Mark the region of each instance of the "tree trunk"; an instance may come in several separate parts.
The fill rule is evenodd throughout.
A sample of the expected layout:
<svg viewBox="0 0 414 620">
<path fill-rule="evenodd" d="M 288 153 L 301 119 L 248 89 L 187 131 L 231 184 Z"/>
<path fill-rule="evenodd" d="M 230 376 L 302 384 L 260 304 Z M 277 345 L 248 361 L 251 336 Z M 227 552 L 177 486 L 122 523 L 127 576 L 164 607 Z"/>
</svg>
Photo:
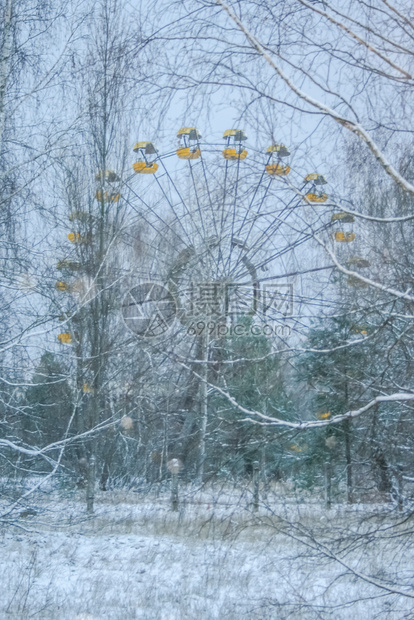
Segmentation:
<svg viewBox="0 0 414 620">
<path fill-rule="evenodd" d="M 352 504 L 354 500 L 353 493 L 352 465 L 351 454 L 351 421 L 347 418 L 343 423 L 344 432 L 345 438 L 345 447 L 346 469 L 346 477 L 347 499 L 347 503 Z"/>
<path fill-rule="evenodd" d="M 88 474 L 86 495 L 87 511 L 88 514 L 93 514 L 94 510 L 95 488 L 95 474 L 96 466 L 95 455 L 92 453 L 89 460 L 88 467 Z"/>
<path fill-rule="evenodd" d="M 5 124 L 6 109 L 5 99 L 6 97 L 7 85 L 11 68 L 12 54 L 12 14 L 13 4 L 12 0 L 7 0 L 7 3 L 5 11 L 5 21 L 3 27 L 3 43 L 1 51 L 0 64 L 0 153 L 2 150 L 2 142 Z"/>
<path fill-rule="evenodd" d="M 253 507 L 254 511 L 257 511 L 259 507 L 259 474 L 260 470 L 258 461 L 253 462 Z"/>
<path fill-rule="evenodd" d="M 327 509 L 331 509 L 332 499 L 332 463 L 330 458 L 325 464 L 325 505 Z"/>
<path fill-rule="evenodd" d="M 203 353 L 202 376 L 203 379 L 200 386 L 201 396 L 201 412 L 202 416 L 201 421 L 201 427 L 199 449 L 199 460 L 197 476 L 199 483 L 203 483 L 204 473 L 204 469 L 206 453 L 206 441 L 205 443 L 208 417 L 208 386 L 207 382 L 208 374 L 208 336 L 206 330 L 203 339 Z"/>
</svg>

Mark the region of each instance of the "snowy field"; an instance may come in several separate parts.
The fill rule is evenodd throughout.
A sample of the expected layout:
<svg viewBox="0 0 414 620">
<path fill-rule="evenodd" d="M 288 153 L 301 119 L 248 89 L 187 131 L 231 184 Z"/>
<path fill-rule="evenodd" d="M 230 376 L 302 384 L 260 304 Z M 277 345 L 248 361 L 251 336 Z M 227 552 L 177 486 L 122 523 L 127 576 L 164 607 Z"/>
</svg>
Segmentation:
<svg viewBox="0 0 414 620">
<path fill-rule="evenodd" d="M 357 620 L 414 618 L 414 599 L 403 594 L 414 595 L 414 557 L 410 520 L 390 506 L 335 506 L 327 513 L 319 501 L 308 499 L 300 503 L 294 497 L 286 498 L 277 493 L 270 495 L 256 513 L 251 510 L 251 492 L 240 490 L 211 489 L 207 491 L 181 491 L 182 502 L 178 513 L 171 513 L 167 491 L 159 496 L 129 492 L 114 491 L 98 494 L 95 515 L 86 519 L 80 491 L 69 495 L 56 491 L 38 494 L 30 503 L 36 514 L 22 514 L 0 530 L 1 551 L 0 566 L 0 618 L 29 618 L 82 620 L 103 619 L 187 620 L 235 619 L 344 619 Z"/>
</svg>

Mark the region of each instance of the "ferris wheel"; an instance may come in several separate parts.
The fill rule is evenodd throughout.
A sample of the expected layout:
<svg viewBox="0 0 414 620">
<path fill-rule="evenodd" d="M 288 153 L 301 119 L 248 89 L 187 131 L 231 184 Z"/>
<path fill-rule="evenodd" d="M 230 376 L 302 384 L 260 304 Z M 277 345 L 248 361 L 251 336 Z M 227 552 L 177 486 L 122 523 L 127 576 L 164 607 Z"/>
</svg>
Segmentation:
<svg viewBox="0 0 414 620">
<path fill-rule="evenodd" d="M 326 303 L 318 297 L 318 274 L 327 274 L 323 285 L 334 267 L 316 248 L 315 237 L 321 237 L 338 247 L 335 253 L 342 253 L 350 269 L 366 269 L 370 262 L 348 250 L 345 254 L 341 248 L 352 246 L 356 238 L 353 214 L 338 209 L 337 204 L 325 190 L 327 180 L 319 173 L 304 174 L 291 166 L 289 149 L 284 144 L 272 144 L 263 153 L 247 148 L 247 136 L 242 129 L 227 129 L 223 135 L 224 144 L 204 142 L 196 127 L 183 127 L 177 132 L 178 148 L 161 154 L 152 141 L 138 141 L 134 147 L 133 174 L 124 181 L 113 170 L 101 170 L 96 175 L 95 200 L 106 210 L 125 199 L 152 231 L 153 240 L 162 239 L 164 251 L 155 243 L 148 245 L 155 267 L 146 277 L 137 273 L 138 282 L 123 307 L 124 321 L 136 335 L 145 337 L 160 335 L 178 318 L 178 325 L 193 326 L 208 319 L 214 335 L 245 316 L 258 323 L 280 328 L 288 321 L 293 329 L 304 324 L 300 315 L 305 307 L 308 316 L 315 316 Z M 83 263 L 90 262 L 93 243 L 90 213 L 73 211 L 69 216 L 73 229 L 67 236 L 74 250 L 56 266 L 73 282 L 57 281 L 58 291 L 81 292 L 90 285 L 75 272 L 83 272 Z M 73 339 L 70 332 L 58 335 L 60 343 L 70 343 Z M 347 284 L 357 287 L 360 281 L 349 276 Z M 157 324 L 155 331 L 151 318 L 155 306 Z M 128 190 L 129 200 L 124 194 L 124 187 Z"/>
<path fill-rule="evenodd" d="M 284 144 L 271 144 L 263 154 L 247 148 L 247 136 L 242 129 L 227 129 L 223 135 L 224 145 L 205 142 L 196 127 L 183 127 L 177 133 L 178 145 L 174 151 L 161 154 L 152 141 L 139 141 L 135 145 L 134 177 L 128 180 L 133 197 L 151 228 L 163 235 L 169 248 L 164 258 L 159 256 L 159 280 L 166 285 L 165 302 L 168 306 L 175 300 L 177 315 L 182 324 L 194 323 L 210 303 L 210 319 L 213 310 L 222 323 L 243 315 L 254 316 L 256 321 L 281 326 L 288 320 L 295 326 L 295 305 L 306 306 L 310 316 L 322 305 L 317 293 L 309 287 L 304 291 L 299 279 L 306 278 L 315 285 L 317 272 L 331 273 L 334 265 L 309 260 L 310 255 L 315 254 L 315 236 L 321 235 L 337 246 L 351 245 L 356 236 L 352 226 L 355 218 L 345 211 L 340 211 L 325 191 L 326 179 L 320 173 L 301 174 L 289 164 L 290 151 Z M 350 263 L 356 268 L 368 267 L 367 261 L 351 253 L 347 252 Z M 134 331 L 133 317 L 126 317 L 131 319 L 128 325 Z M 199 294 L 199 307 L 193 298 Z M 306 249 L 313 243 L 314 250 Z"/>
</svg>

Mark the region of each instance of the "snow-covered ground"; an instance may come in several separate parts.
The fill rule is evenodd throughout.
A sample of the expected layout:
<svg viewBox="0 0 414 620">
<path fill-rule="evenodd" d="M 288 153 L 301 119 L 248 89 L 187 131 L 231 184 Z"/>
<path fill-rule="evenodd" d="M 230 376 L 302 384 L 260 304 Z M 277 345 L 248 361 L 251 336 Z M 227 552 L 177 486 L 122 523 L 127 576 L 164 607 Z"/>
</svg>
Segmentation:
<svg viewBox="0 0 414 620">
<path fill-rule="evenodd" d="M 94 518 L 85 518 L 81 497 L 54 492 L 37 496 L 31 503 L 38 514 L 22 516 L 1 530 L 0 585 L 0 618 L 83 619 L 207 620 L 216 619 L 336 619 L 357 620 L 413 618 L 414 599 L 403 594 L 413 594 L 414 554 L 407 525 L 388 506 L 337 506 L 327 513 L 319 501 L 300 502 L 270 496 L 256 514 L 252 511 L 249 494 L 211 490 L 186 493 L 178 513 L 171 513 L 167 493 L 158 497 L 118 491 L 98 495 Z M 392 594 L 387 588 L 401 592 Z"/>
</svg>

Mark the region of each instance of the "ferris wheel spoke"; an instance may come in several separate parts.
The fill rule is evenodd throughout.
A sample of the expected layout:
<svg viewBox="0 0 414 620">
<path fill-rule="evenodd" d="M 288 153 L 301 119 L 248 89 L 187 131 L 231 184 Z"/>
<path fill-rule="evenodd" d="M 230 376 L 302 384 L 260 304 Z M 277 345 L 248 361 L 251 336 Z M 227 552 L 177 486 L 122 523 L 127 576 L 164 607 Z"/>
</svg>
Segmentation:
<svg viewBox="0 0 414 620">
<path fill-rule="evenodd" d="M 229 166 L 228 160 L 226 160 L 225 169 L 223 188 L 223 200 L 221 216 L 220 233 L 220 238 L 221 238 L 223 230 L 223 224 L 225 211 L 226 201 L 226 188 L 228 172 L 228 164 Z"/>
<path fill-rule="evenodd" d="M 224 272 L 225 272 L 231 260 L 233 251 L 233 243 L 232 245 L 234 231 L 236 214 L 237 206 L 238 188 L 240 171 L 240 159 L 237 159 L 236 178 L 234 189 L 234 196 L 231 226 L 230 229 L 230 245 L 229 249 L 228 256 L 225 263 L 223 268 Z"/>
<path fill-rule="evenodd" d="M 188 163 L 193 186 L 196 200 L 197 208 L 199 214 L 201 227 L 202 229 L 202 238 L 206 238 L 206 231 L 203 217 L 200 205 L 200 202 L 198 194 L 197 188 L 194 177 L 194 173 L 193 173 L 191 161 L 189 159 Z"/>
<path fill-rule="evenodd" d="M 174 206 L 172 202 L 169 198 L 160 181 L 156 175 L 155 179 L 160 189 L 168 203 L 175 217 L 187 238 L 189 243 L 191 243 L 191 239 L 183 224 L 182 220 L 176 212 Z M 186 204 L 182 198 L 171 178 L 167 170 L 163 161 L 161 159 L 161 163 L 165 171 L 167 177 L 171 182 L 179 197 L 181 202 L 189 215 L 191 216 L 190 212 Z"/>
<path fill-rule="evenodd" d="M 317 234 L 326 230 L 332 226 L 330 222 L 327 224 L 325 224 L 315 231 L 309 233 L 305 233 L 303 237 L 288 245 L 284 248 L 271 256 L 261 263 L 258 267 L 261 267 L 266 265 L 270 262 L 276 259 L 290 251 L 300 246 L 307 241 L 313 238 L 315 234 Z"/>
<path fill-rule="evenodd" d="M 292 203 L 296 200 L 301 201 L 299 197 L 295 196 L 287 203 L 278 216 L 276 221 L 271 222 L 266 229 L 262 232 L 260 236 L 256 241 L 256 246 L 260 248 L 262 242 L 271 235 L 275 235 L 279 232 L 280 228 L 290 214 L 293 209 L 298 206 L 299 203 L 293 205 Z M 255 251 L 251 257 L 253 259 L 258 250 Z M 303 188 L 299 191 L 303 191 Z M 307 236 L 306 240 L 309 238 Z"/>
<path fill-rule="evenodd" d="M 185 245 L 188 244 L 183 239 L 171 225 L 164 219 L 148 204 L 134 191 L 132 187 L 127 186 L 130 191 L 141 201 L 148 211 L 150 211 L 172 234 L 172 238 L 170 239 L 166 236 L 165 241 L 171 246 L 172 250 L 176 248 L 176 244 L 174 242 L 174 237 L 178 237 L 180 241 Z M 131 207 L 139 216 L 143 217 L 144 221 L 159 235 L 160 230 L 147 218 L 144 212 L 139 212 L 136 208 L 129 200 L 125 199 L 126 201 Z"/>
<path fill-rule="evenodd" d="M 246 220 L 254 202 L 258 190 L 261 185 L 264 178 L 266 174 L 266 169 L 265 166 L 258 182 L 256 186 L 251 200 L 240 227 L 238 231 L 237 236 L 239 236 L 242 229 L 246 222 Z M 272 179 L 270 179 L 263 198 L 261 202 L 259 208 L 259 212 L 263 204 L 271 184 Z M 252 223 L 246 238 L 247 241 L 250 234 L 254 224 Z M 266 165 L 271 161 L 271 155 L 269 155 Z"/>
<path fill-rule="evenodd" d="M 290 213 L 292 209 L 297 208 L 300 204 L 301 200 L 301 196 L 295 196 L 287 202 L 277 217 L 277 223 L 273 222 L 272 224 L 276 226 L 272 233 L 278 232 L 279 228 L 286 219 Z M 272 225 L 271 223 L 268 228 L 263 232 L 262 239 Z M 302 192 L 303 188 L 299 191 Z M 261 203 L 260 206 L 261 207 L 263 203 Z M 295 205 L 293 203 L 296 201 Z M 282 218 L 283 215 L 283 220 Z"/>
<path fill-rule="evenodd" d="M 299 247 L 304 243 L 308 241 L 314 237 L 314 235 L 325 230 L 331 226 L 331 223 L 322 226 L 314 232 L 306 233 L 300 238 L 295 241 L 290 243 L 283 248 L 274 253 L 270 256 L 263 260 L 259 262 L 256 266 L 257 269 L 260 269 L 266 266 L 275 260 Z M 248 274 L 246 270 L 241 269 L 236 276 L 243 277 Z"/>
<path fill-rule="evenodd" d="M 212 200 L 209 185 L 207 178 L 206 169 L 203 154 L 201 150 L 200 158 L 203 174 L 206 189 L 211 213 L 211 217 L 214 228 L 214 231 L 217 236 L 218 234 L 217 223 L 214 211 L 213 203 Z"/>
<path fill-rule="evenodd" d="M 214 256 L 209 243 L 208 242 L 209 237 L 206 229 L 206 225 L 208 225 L 208 221 L 204 223 L 204 219 L 200 202 L 199 194 L 192 167 L 191 160 L 188 161 L 192 183 L 197 205 L 197 209 L 199 214 L 202 231 L 203 232 L 202 237 L 203 242 L 212 262 L 216 264 L 216 271 L 218 267 L 217 257 Z M 211 207 L 211 201 L 209 200 L 212 218 L 215 224 L 215 215 L 213 210 Z M 208 194 L 210 198 L 210 195 L 208 190 Z M 208 183 L 207 186 L 208 189 Z M 215 228 L 216 231 L 216 225 Z"/>
<path fill-rule="evenodd" d="M 309 269 L 292 271 L 282 275 L 275 275 L 263 277 L 259 278 L 259 282 L 261 283 L 269 281 L 274 281 L 283 278 L 289 277 L 293 277 L 299 275 L 304 275 L 315 272 L 320 271 L 337 269 L 335 264 L 329 265 L 320 267 L 310 268 Z"/>
<path fill-rule="evenodd" d="M 144 241 L 140 238 L 140 242 L 150 250 L 152 250 L 154 256 L 158 252 L 159 248 L 150 241 Z M 136 241 L 136 236 L 127 230 L 122 233 L 122 237 L 128 239 L 129 237 L 132 241 Z M 141 216 L 145 223 L 146 223 L 154 230 L 157 234 L 159 231 L 153 224 L 153 223 Z M 171 248 L 175 248 L 175 244 L 171 241 L 169 244 Z"/>
<path fill-rule="evenodd" d="M 298 202 L 296 205 L 291 204 L 296 200 L 301 200 L 295 195 L 284 207 L 280 213 L 277 218 L 278 222 L 276 225 L 273 220 L 268 226 L 255 241 L 255 246 L 260 249 L 261 242 L 266 239 L 270 230 L 273 235 L 277 233 L 284 220 L 286 220 L 292 209 L 298 206 Z M 262 207 L 271 183 L 271 180 L 266 189 L 265 194 L 259 205 L 259 212 Z M 245 237 L 247 243 L 254 227 L 255 221 L 253 221 L 251 225 L 248 233 Z M 258 250 L 250 257 L 253 259 Z"/>
</svg>

